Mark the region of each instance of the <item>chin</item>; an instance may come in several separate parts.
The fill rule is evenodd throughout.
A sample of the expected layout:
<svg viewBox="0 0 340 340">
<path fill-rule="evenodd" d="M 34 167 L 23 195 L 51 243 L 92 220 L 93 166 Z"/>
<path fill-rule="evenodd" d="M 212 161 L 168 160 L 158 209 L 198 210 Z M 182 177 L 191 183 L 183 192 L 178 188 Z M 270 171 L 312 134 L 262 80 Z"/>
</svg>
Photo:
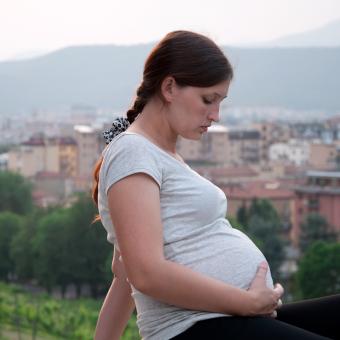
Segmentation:
<svg viewBox="0 0 340 340">
<path fill-rule="evenodd" d="M 181 135 L 181 137 L 187 139 L 191 140 L 195 140 L 197 141 L 201 139 L 202 135 L 201 133 L 193 133 L 189 134 Z"/>
</svg>

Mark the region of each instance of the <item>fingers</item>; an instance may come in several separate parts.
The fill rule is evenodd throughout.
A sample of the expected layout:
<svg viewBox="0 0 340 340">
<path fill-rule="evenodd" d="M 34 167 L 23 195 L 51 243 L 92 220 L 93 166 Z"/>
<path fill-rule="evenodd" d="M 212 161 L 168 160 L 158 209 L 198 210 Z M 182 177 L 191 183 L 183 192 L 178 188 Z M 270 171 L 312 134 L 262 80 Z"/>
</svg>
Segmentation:
<svg viewBox="0 0 340 340">
<path fill-rule="evenodd" d="M 268 266 L 267 262 L 263 261 L 263 263 L 262 261 L 258 267 L 256 275 L 256 277 L 265 279 L 266 277 L 267 272 L 268 270 Z"/>
<path fill-rule="evenodd" d="M 283 294 L 284 292 L 284 289 L 281 284 L 277 283 L 278 284 L 275 284 L 274 290 L 277 294 L 279 299 Z"/>
<path fill-rule="evenodd" d="M 277 317 L 277 312 L 275 309 L 270 315 L 270 317 L 275 318 Z"/>
<path fill-rule="evenodd" d="M 268 265 L 267 262 L 263 261 L 264 262 L 261 262 L 257 269 L 257 271 L 251 284 L 250 289 L 258 287 L 262 287 L 266 286 L 266 277 L 268 269 Z"/>
<path fill-rule="evenodd" d="M 277 303 L 277 308 L 280 308 L 283 304 L 281 299 L 279 299 Z"/>
<path fill-rule="evenodd" d="M 283 304 L 281 299 L 280 298 L 277 302 L 276 309 L 279 309 Z M 268 315 L 273 318 L 277 318 L 277 311 L 275 310 Z"/>
</svg>

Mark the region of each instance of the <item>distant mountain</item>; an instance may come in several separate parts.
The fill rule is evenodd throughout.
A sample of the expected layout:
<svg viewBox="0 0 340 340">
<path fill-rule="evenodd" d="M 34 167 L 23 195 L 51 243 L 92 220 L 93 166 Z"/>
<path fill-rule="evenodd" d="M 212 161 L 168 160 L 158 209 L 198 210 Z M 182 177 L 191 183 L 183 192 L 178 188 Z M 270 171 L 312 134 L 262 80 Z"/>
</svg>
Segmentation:
<svg viewBox="0 0 340 340">
<path fill-rule="evenodd" d="M 304 32 L 303 33 L 293 34 L 276 39 L 267 43 L 262 45 L 269 47 L 269 46 L 274 47 L 333 47 L 340 46 L 340 18 L 327 24 L 319 28 Z"/>
<path fill-rule="evenodd" d="M 70 47 L 32 59 L 7 62 L 0 62 L 0 114 L 30 111 L 35 108 L 52 109 L 64 108 L 76 104 L 82 104 L 119 110 L 125 109 L 130 105 L 137 87 L 141 79 L 144 60 L 152 48 L 152 44 L 130 46 L 92 46 Z M 339 89 L 340 85 L 340 71 L 339 66 L 340 48 L 225 48 L 226 53 L 230 58 L 235 68 L 235 77 L 230 92 L 230 105 L 265 106 L 281 106 L 290 108 L 336 110 L 340 109 Z"/>
</svg>

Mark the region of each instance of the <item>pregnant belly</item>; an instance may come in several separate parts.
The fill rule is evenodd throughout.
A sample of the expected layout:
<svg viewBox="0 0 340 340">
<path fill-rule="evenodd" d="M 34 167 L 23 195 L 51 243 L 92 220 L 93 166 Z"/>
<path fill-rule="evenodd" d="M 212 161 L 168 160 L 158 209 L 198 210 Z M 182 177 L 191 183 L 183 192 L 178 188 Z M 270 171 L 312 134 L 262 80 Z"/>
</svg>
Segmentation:
<svg viewBox="0 0 340 340">
<path fill-rule="evenodd" d="M 224 282 L 243 289 L 248 289 L 256 273 L 259 264 L 266 259 L 262 253 L 252 241 L 244 234 L 238 230 L 220 223 L 202 233 L 196 233 L 194 237 L 186 238 L 180 242 L 173 243 L 170 248 L 165 248 L 166 257 L 170 260 L 185 265 L 196 271 Z M 268 287 L 273 288 L 273 283 L 269 269 L 268 271 L 266 281 Z"/>
</svg>

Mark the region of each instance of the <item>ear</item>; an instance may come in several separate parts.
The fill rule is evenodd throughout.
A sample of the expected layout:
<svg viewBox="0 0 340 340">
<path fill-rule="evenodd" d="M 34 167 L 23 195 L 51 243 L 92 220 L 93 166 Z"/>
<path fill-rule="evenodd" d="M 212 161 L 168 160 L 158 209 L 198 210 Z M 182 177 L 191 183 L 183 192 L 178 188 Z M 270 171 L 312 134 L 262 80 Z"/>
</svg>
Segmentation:
<svg viewBox="0 0 340 340">
<path fill-rule="evenodd" d="M 172 76 L 168 76 L 162 81 L 161 88 L 161 92 L 163 97 L 166 102 L 170 103 L 175 95 L 176 95 L 177 85 L 175 80 Z"/>
</svg>

